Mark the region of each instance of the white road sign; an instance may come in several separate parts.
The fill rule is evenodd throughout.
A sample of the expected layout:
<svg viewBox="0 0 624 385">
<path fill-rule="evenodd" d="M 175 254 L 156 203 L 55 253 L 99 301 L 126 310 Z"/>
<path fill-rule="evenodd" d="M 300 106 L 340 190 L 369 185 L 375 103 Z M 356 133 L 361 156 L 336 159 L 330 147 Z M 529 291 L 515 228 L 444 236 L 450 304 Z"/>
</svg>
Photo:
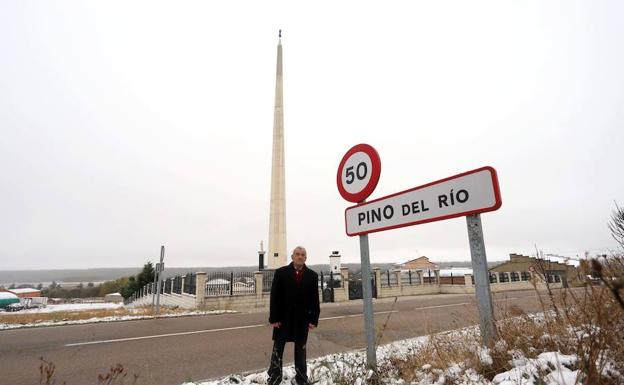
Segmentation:
<svg viewBox="0 0 624 385">
<path fill-rule="evenodd" d="M 492 167 L 484 167 L 438 181 L 347 208 L 345 212 L 346 235 L 353 236 L 463 216 L 497 210 L 502 204 L 496 172 Z"/>
</svg>

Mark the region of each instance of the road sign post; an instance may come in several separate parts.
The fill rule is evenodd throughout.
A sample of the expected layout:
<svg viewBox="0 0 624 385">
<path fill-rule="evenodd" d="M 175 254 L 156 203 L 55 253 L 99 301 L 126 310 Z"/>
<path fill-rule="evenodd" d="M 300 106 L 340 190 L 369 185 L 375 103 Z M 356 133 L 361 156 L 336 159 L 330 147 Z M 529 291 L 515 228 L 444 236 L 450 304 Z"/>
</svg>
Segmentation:
<svg viewBox="0 0 624 385">
<path fill-rule="evenodd" d="M 376 357 L 375 334 L 372 299 L 372 289 L 370 259 L 368 237 L 367 233 L 360 236 L 361 267 L 363 298 L 363 311 L 364 315 L 366 339 L 367 365 L 370 368 L 376 368 Z"/>
<path fill-rule="evenodd" d="M 337 187 L 342 197 L 349 202 L 358 203 L 364 203 L 366 198 L 373 192 L 379 180 L 381 169 L 381 163 L 378 153 L 372 146 L 365 144 L 358 144 L 350 149 L 343 157 L 338 168 L 337 177 Z M 375 334 L 373 313 L 370 258 L 368 238 L 368 234 L 362 234 L 360 238 L 361 268 L 363 296 L 363 308 L 366 340 L 367 366 L 375 371 L 377 364 L 376 357 Z"/>
<path fill-rule="evenodd" d="M 477 304 L 479 315 L 480 330 L 483 344 L 487 346 L 493 346 L 493 343 L 496 338 L 496 331 L 490 287 L 489 273 L 487 266 L 487 262 L 483 235 L 480 214 L 466 215 L 467 227 L 470 246 L 473 273 L 475 281 L 475 293 L 477 300 Z"/>
<path fill-rule="evenodd" d="M 161 274 L 164 269 L 164 245 L 162 245 L 161 248 L 160 259 L 160 263 L 157 264 L 156 271 L 157 285 L 156 301 L 156 305 L 155 314 L 158 315 L 160 314 L 160 301 L 161 287 L 162 283 Z"/>
</svg>

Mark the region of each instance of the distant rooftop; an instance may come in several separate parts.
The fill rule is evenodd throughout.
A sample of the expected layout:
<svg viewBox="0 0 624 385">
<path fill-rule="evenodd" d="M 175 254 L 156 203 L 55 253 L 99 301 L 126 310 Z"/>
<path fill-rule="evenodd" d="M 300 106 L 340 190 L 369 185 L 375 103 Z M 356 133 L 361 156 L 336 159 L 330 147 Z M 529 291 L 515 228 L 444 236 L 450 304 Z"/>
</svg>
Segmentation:
<svg viewBox="0 0 624 385">
<path fill-rule="evenodd" d="M 17 288 L 15 289 L 7 289 L 11 292 L 17 294 L 30 293 L 35 292 L 39 292 L 41 291 L 34 288 Z"/>
</svg>

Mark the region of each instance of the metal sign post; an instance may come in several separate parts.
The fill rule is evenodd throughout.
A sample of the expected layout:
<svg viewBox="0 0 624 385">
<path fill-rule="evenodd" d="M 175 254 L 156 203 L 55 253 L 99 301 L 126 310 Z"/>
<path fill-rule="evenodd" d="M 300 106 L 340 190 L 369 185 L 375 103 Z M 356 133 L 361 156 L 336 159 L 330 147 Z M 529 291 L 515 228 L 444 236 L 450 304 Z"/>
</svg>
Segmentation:
<svg viewBox="0 0 624 385">
<path fill-rule="evenodd" d="M 470 246 L 473 273 L 475 281 L 475 292 L 477 300 L 477 305 L 479 313 L 479 319 L 482 341 L 485 346 L 492 346 L 496 337 L 496 331 L 490 287 L 490 283 L 482 228 L 480 214 L 466 215 L 467 227 Z"/>
<path fill-rule="evenodd" d="M 364 204 L 365 200 L 374 190 L 379 180 L 381 169 L 381 163 L 378 153 L 372 146 L 365 144 L 358 144 L 350 149 L 343 157 L 338 168 L 337 177 L 337 187 L 342 197 L 349 202 Z M 363 297 L 363 306 L 366 340 L 367 366 L 375 371 L 377 364 L 376 357 L 375 334 L 373 312 L 370 259 L 368 234 L 362 234 L 360 238 L 361 268 Z"/>
<path fill-rule="evenodd" d="M 376 357 L 375 334 L 372 299 L 372 290 L 371 275 L 368 234 L 360 235 L 361 268 L 363 297 L 363 308 L 365 325 L 367 353 L 367 367 L 375 369 L 376 367 Z"/>
<path fill-rule="evenodd" d="M 161 248 L 160 259 L 160 263 L 157 264 L 156 273 L 157 283 L 156 306 L 156 310 L 155 310 L 157 317 L 160 313 L 160 298 L 162 281 L 161 276 L 162 271 L 164 271 L 164 245 L 162 245 Z"/>
</svg>

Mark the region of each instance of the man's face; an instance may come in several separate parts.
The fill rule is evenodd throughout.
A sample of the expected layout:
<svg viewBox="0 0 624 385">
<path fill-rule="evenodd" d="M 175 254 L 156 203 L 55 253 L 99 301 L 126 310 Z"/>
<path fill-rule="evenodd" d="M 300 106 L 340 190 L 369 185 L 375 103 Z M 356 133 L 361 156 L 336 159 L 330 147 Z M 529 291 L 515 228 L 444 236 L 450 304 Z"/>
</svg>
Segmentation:
<svg viewBox="0 0 624 385">
<path fill-rule="evenodd" d="M 306 250 L 302 248 L 296 248 L 293 252 L 292 257 L 293 263 L 296 267 L 300 267 L 304 265 L 307 257 Z"/>
</svg>

